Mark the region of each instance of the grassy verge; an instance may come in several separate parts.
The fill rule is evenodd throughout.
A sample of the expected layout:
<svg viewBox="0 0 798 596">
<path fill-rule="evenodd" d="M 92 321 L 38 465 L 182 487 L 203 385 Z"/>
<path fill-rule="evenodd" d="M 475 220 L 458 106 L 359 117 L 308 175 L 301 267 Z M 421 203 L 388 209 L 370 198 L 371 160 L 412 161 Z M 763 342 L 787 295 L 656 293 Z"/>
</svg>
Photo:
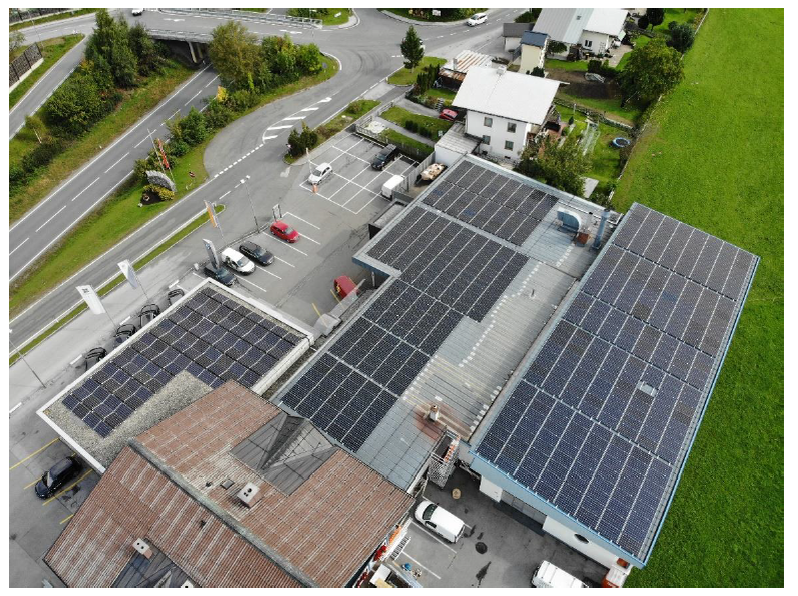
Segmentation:
<svg viewBox="0 0 798 596">
<path fill-rule="evenodd" d="M 85 163 L 99 153 L 115 139 L 172 92 L 194 72 L 173 59 L 168 62 L 161 75 L 151 76 L 140 86 L 126 92 L 124 98 L 115 111 L 100 121 L 86 134 L 76 140 L 47 166 L 41 169 L 33 179 L 24 187 L 14 192 L 9 201 L 9 215 L 11 223 L 19 218 Z M 37 140 L 34 132 L 26 126 L 9 142 L 9 162 L 16 163 L 28 152 L 35 147 Z"/>
<path fill-rule="evenodd" d="M 209 220 L 207 214 L 203 213 L 186 226 L 134 263 L 134 269 L 139 270 L 155 258 L 169 249 L 203 225 Z M 81 313 L 87 309 L 86 304 L 80 304 L 62 317 L 51 326 L 21 348 L 20 352 L 24 355 L 61 328 Z M 97 291 L 101 297 L 107 294 L 124 281 L 124 277 L 120 274 Z M 14 353 L 9 360 L 9 366 L 19 359 L 19 353 Z M 224 210 L 224 205 L 216 205 L 216 212 L 219 213 Z"/>
<path fill-rule="evenodd" d="M 680 24 L 685 23 L 692 23 L 704 10 L 700 8 L 666 8 L 663 23 L 653 28 L 654 32 L 663 33 L 669 37 L 670 37 L 669 28 L 669 24 L 674 21 Z"/>
<path fill-rule="evenodd" d="M 317 147 L 351 124 L 377 106 L 381 102 L 374 100 L 357 100 L 349 104 L 349 105 L 330 120 L 315 129 L 318 137 L 316 145 Z M 284 159 L 288 163 L 293 163 L 302 156 L 293 157 L 287 154 Z"/>
<path fill-rule="evenodd" d="M 779 587 L 784 585 L 784 77 L 784 13 L 781 9 L 712 9 L 685 60 L 685 80 L 658 105 L 632 156 L 613 200 L 617 208 L 624 209 L 637 200 L 761 256 L 761 262 L 721 374 L 648 567 L 632 572 L 627 587 Z M 757 30 L 745 52 L 739 52 L 739 38 Z M 745 93 L 728 93 L 745 80 Z"/>
<path fill-rule="evenodd" d="M 84 8 L 64 13 L 49 15 L 45 17 L 33 20 L 32 22 L 26 21 L 10 25 L 9 30 L 12 31 L 50 22 L 62 20 L 96 12 L 99 8 Z"/>
<path fill-rule="evenodd" d="M 429 65 L 443 65 L 446 61 L 446 59 L 429 56 L 425 56 L 414 71 L 402 67 L 388 77 L 387 81 L 389 84 L 401 86 L 414 84 L 419 71 Z"/>
<path fill-rule="evenodd" d="M 16 104 L 56 62 L 85 37 L 83 34 L 78 34 L 45 40 L 40 44 L 43 58 L 43 63 L 33 71 L 9 93 L 9 109 L 14 107 Z"/>
<path fill-rule="evenodd" d="M 289 9 L 288 16 L 321 19 L 323 26 L 334 26 L 344 24 L 348 22 L 350 15 L 350 8 L 327 8 L 327 14 L 320 14 L 314 9 L 299 8 Z"/>
<path fill-rule="evenodd" d="M 388 142 L 400 146 L 408 147 L 418 152 L 419 155 L 413 157 L 422 159 L 429 155 L 434 151 L 434 147 L 423 143 L 400 133 L 392 129 L 387 129 L 382 133 Z"/>
<path fill-rule="evenodd" d="M 622 107 L 619 98 L 606 99 L 588 98 L 574 95 L 569 93 L 567 87 L 560 87 L 557 93 L 557 98 L 563 101 L 576 104 L 578 106 L 602 113 L 607 117 L 629 125 L 634 125 L 637 119 L 639 118 L 643 111 L 640 107 L 634 104 L 630 103 Z"/>
<path fill-rule="evenodd" d="M 413 122 L 419 133 L 434 140 L 439 139 L 439 133 L 445 133 L 450 129 L 453 123 L 445 120 L 424 115 L 417 114 L 401 107 L 393 106 L 381 114 L 382 118 L 406 128 L 407 121 Z M 428 134 L 421 133 L 421 129 L 426 130 Z"/>
<path fill-rule="evenodd" d="M 409 13 L 414 9 L 400 8 L 381 8 L 378 10 L 386 11 L 402 17 L 421 22 L 448 22 L 464 20 L 468 18 L 458 15 L 455 16 L 427 17 Z M 487 9 L 482 8 L 480 9 L 470 9 L 472 14 L 487 10 Z"/>
<path fill-rule="evenodd" d="M 573 61 L 550 59 L 546 59 L 544 65 L 545 70 L 553 69 L 557 70 L 578 71 L 587 72 L 587 60 Z"/>
</svg>

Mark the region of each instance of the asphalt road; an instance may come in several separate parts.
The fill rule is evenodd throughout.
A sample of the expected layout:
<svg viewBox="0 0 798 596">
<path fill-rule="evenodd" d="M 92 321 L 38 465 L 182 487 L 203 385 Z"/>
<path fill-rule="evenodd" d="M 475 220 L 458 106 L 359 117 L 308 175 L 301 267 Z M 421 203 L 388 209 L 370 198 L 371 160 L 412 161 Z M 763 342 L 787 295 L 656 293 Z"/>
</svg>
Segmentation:
<svg viewBox="0 0 798 596">
<path fill-rule="evenodd" d="M 360 9 L 358 26 L 343 29 L 313 30 L 296 28 L 290 31 L 296 42 L 316 42 L 324 52 L 340 60 L 341 72 L 324 83 L 273 103 L 237 121 L 217 135 L 206 151 L 205 160 L 211 179 L 115 247 L 69 279 L 11 321 L 16 343 L 23 344 L 79 302 L 74 285 L 91 284 L 98 287 L 118 273 L 116 262 L 126 258 L 135 259 L 167 237 L 173 229 L 196 215 L 202 209 L 204 200 L 224 202 L 228 208 L 223 217 L 227 222 L 250 221 L 251 213 L 247 197 L 241 193 L 228 194 L 245 174 L 251 176 L 250 188 L 268 191 L 269 198 L 258 204 L 259 215 L 270 217 L 272 206 L 285 190 L 287 167 L 282 159 L 289 128 L 303 121 L 312 127 L 319 125 L 373 87 L 402 64 L 398 45 L 408 25 L 370 9 Z M 12 227 L 9 244 L 10 276 L 12 280 L 82 217 L 96 206 L 132 169 L 134 161 L 147 151 L 147 129 L 159 126 L 178 109 L 187 109 L 192 103 L 199 106 L 215 75 L 208 69 L 200 73 L 138 123 Z M 464 48 L 477 49 L 500 36 L 502 23 L 522 9 L 496 10 L 486 25 L 471 29 L 461 24 L 419 26 L 419 31 L 430 55 L 452 56 Z M 142 20 L 150 28 L 208 32 L 224 20 L 147 11 Z M 279 34 L 284 25 L 247 23 L 256 34 Z"/>
</svg>

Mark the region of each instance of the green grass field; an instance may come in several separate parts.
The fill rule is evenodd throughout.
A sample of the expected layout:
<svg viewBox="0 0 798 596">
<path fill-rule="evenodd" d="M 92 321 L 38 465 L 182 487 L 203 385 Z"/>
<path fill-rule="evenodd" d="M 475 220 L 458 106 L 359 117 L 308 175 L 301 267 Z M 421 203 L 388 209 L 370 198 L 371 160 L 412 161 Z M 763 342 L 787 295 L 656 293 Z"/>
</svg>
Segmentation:
<svg viewBox="0 0 798 596">
<path fill-rule="evenodd" d="M 32 72 L 9 93 L 9 109 L 13 107 L 59 59 L 84 38 L 84 34 L 78 34 L 45 40 L 40 44 L 42 49 L 43 63 Z"/>
<path fill-rule="evenodd" d="M 430 138 L 436 141 L 439 137 L 439 132 L 444 133 L 451 128 L 452 122 L 428 116 L 415 113 L 401 107 L 393 106 L 381 114 L 382 118 L 406 128 L 406 123 L 408 120 L 413 122 L 417 127 L 425 129 L 430 132 Z"/>
<path fill-rule="evenodd" d="M 389 84 L 401 86 L 404 85 L 413 85 L 419 72 L 425 67 L 432 64 L 439 65 L 443 65 L 447 59 L 429 56 L 424 56 L 420 64 L 416 67 L 414 72 L 403 67 L 399 69 L 389 76 L 387 80 Z"/>
<path fill-rule="evenodd" d="M 292 8 L 287 11 L 288 16 L 321 19 L 323 26 L 335 26 L 347 23 L 349 19 L 349 8 L 326 8 L 327 14 L 318 14 L 318 9 L 298 8 Z"/>
<path fill-rule="evenodd" d="M 632 126 L 643 111 L 639 106 L 628 102 L 626 106 L 621 106 L 620 98 L 605 99 L 591 98 L 576 96 L 568 91 L 568 87 L 562 86 L 558 91 L 556 97 L 562 101 L 573 102 L 588 109 L 604 113 L 607 117 Z"/>
<path fill-rule="evenodd" d="M 627 587 L 681 586 L 774 587 L 784 586 L 784 253 L 783 50 L 784 10 L 712 9 L 685 60 L 685 81 L 656 108 L 645 134 L 639 141 L 614 198 L 615 207 L 625 210 L 637 200 L 759 255 L 762 260 L 719 379 L 664 526 L 646 569 L 632 572 Z M 738 41 L 753 29 L 758 35 L 746 37 L 752 45 L 741 53 Z"/>
</svg>

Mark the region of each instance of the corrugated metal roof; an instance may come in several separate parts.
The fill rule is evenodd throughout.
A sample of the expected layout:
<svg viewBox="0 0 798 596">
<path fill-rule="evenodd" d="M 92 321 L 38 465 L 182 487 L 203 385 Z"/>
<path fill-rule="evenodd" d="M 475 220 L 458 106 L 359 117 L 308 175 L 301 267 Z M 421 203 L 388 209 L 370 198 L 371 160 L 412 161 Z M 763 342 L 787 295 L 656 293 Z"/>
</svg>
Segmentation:
<svg viewBox="0 0 798 596">
<path fill-rule="evenodd" d="M 546 46 L 546 42 L 549 36 L 545 33 L 541 33 L 532 31 L 528 31 L 523 34 L 521 41 L 521 45 L 528 45 L 543 48 Z"/>
<path fill-rule="evenodd" d="M 532 30 L 534 24 L 530 23 L 503 23 L 503 37 L 516 37 L 520 38 L 526 31 Z"/>
<path fill-rule="evenodd" d="M 590 31 L 615 36 L 620 36 L 628 11 L 622 9 L 606 8 L 543 8 L 532 31 L 548 34 L 552 39 L 568 44 L 574 44 L 579 42 L 583 31 Z"/>
<path fill-rule="evenodd" d="M 453 59 L 448 61 L 441 67 L 441 71 L 449 71 L 453 73 L 468 73 L 471 68 L 476 67 L 491 67 L 493 63 L 493 57 L 489 55 L 483 54 L 469 50 L 463 50 Z"/>
<path fill-rule="evenodd" d="M 234 447 L 281 412 L 277 408 L 232 381 L 147 431 L 120 454 L 49 553 L 46 560 L 69 586 L 108 586 L 131 557 L 133 540 L 140 537 L 151 541 L 203 587 L 290 587 L 300 585 L 296 578 L 307 577 L 306 584 L 327 587 L 342 587 L 410 507 L 413 499 L 360 462 L 339 449 L 287 497 L 232 454 Z M 249 481 L 260 487 L 262 499 L 250 510 L 235 495 Z M 264 555 L 264 549 L 284 568 L 297 570 L 289 575 Z M 220 484 L 229 478 L 235 483 L 226 490 Z M 74 557 L 85 562 L 75 569 Z"/>
<path fill-rule="evenodd" d="M 593 11 L 584 30 L 620 37 L 629 11 L 624 9 L 602 8 L 596 8 Z"/>
</svg>

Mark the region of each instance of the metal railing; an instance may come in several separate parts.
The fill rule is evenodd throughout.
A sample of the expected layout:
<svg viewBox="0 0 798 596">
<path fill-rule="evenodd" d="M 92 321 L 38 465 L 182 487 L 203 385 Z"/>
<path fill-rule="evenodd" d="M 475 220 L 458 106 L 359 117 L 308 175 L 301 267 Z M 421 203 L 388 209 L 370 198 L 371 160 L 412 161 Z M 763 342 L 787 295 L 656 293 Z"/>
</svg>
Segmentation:
<svg viewBox="0 0 798 596">
<path fill-rule="evenodd" d="M 210 43 L 213 38 L 212 34 L 206 33 L 190 32 L 169 30 L 153 29 L 147 28 L 147 33 L 154 39 L 167 40 L 182 41 L 202 43 Z"/>
<path fill-rule="evenodd" d="M 62 8 L 30 8 L 25 10 L 15 9 L 10 9 L 9 16 L 9 23 L 14 24 L 32 20 L 35 22 L 36 19 L 46 16 L 73 11 L 76 9 Z"/>
<path fill-rule="evenodd" d="M 30 70 L 36 62 L 42 59 L 42 55 L 38 44 L 35 43 L 27 48 L 24 53 L 12 61 L 9 65 L 10 72 L 9 87 L 20 80 L 22 76 Z"/>
<path fill-rule="evenodd" d="M 215 17 L 224 17 L 248 21 L 281 23 L 306 27 L 321 28 L 323 23 L 322 20 L 302 17 L 294 17 L 283 15 L 273 15 L 269 13 L 258 13 L 249 11 L 218 9 L 171 8 L 158 9 L 161 12 L 180 14 Z"/>
</svg>

